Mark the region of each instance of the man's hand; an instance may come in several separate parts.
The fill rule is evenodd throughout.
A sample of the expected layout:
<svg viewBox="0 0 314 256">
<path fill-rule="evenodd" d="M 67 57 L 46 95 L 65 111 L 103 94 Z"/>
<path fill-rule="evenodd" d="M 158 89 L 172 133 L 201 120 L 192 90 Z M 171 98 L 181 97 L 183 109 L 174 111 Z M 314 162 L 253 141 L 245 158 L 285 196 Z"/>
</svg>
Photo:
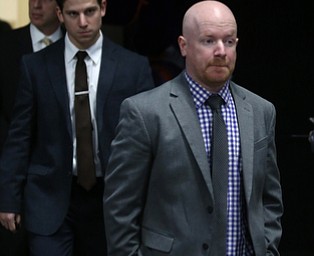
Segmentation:
<svg viewBox="0 0 314 256">
<path fill-rule="evenodd" d="M 0 212 L 0 221 L 3 226 L 7 229 L 13 232 L 17 230 L 19 226 L 21 221 L 21 217 L 20 214 L 12 213 L 8 213 Z"/>
</svg>

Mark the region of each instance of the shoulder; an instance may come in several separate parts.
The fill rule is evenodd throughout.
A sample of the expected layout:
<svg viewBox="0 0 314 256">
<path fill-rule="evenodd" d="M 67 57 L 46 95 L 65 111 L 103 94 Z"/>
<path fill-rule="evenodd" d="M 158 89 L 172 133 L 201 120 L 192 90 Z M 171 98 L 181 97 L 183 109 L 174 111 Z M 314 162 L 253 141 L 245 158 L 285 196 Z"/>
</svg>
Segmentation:
<svg viewBox="0 0 314 256">
<path fill-rule="evenodd" d="M 11 40 L 18 41 L 18 39 L 23 38 L 31 38 L 30 35 L 30 25 L 27 25 L 16 29 L 14 29 L 6 33 L 6 36 L 7 40 Z"/>
<path fill-rule="evenodd" d="M 12 49 L 16 48 L 19 44 L 27 42 L 27 41 L 31 41 L 31 37 L 29 27 L 29 25 L 26 25 L 26 26 L 8 31 L 4 33 L 4 34 L 1 38 L 1 43 L 0 41 L 1 49 L 8 49 L 12 48 Z"/>
<path fill-rule="evenodd" d="M 269 120 L 266 122 L 273 122 L 270 120 L 273 120 L 276 115 L 276 109 L 273 103 L 251 91 L 234 83 L 231 83 L 230 86 L 234 101 L 235 101 L 236 107 L 239 111 L 238 113 L 247 113 L 247 111 L 251 112 L 252 112 L 255 119 L 259 122 L 262 120 Z M 246 110 L 244 112 L 239 109 Z"/>
<path fill-rule="evenodd" d="M 142 61 L 147 61 L 147 57 L 139 54 L 136 52 L 130 50 L 114 42 L 104 35 L 103 44 L 103 55 L 112 58 L 116 59 L 120 59 L 126 62 L 135 61 L 133 60 Z"/>
<path fill-rule="evenodd" d="M 170 103 L 172 98 L 178 96 L 173 92 L 175 91 L 176 92 L 178 87 L 180 87 L 184 88 L 185 84 L 182 83 L 180 75 L 178 75 L 178 76 L 166 82 L 165 83 L 154 88 L 140 93 L 130 97 L 125 100 L 128 104 L 133 104 L 148 111 L 153 111 L 151 112 L 158 110 L 163 109 L 168 106 L 169 106 Z"/>
<path fill-rule="evenodd" d="M 35 58 L 42 57 L 47 55 L 50 57 L 52 57 L 56 55 L 64 55 L 64 49 L 65 45 L 64 41 L 64 37 L 63 37 L 52 44 L 48 47 L 46 47 L 38 51 L 30 53 L 24 56 L 28 56 L 28 57 L 32 56 Z"/>
<path fill-rule="evenodd" d="M 263 105 L 270 106 L 274 105 L 270 101 L 255 93 L 233 82 L 230 83 L 230 88 L 233 95 L 233 97 L 238 97 L 248 102 L 252 105 L 254 106 L 258 105 L 257 106 Z"/>
<path fill-rule="evenodd" d="M 34 69 L 35 73 L 36 69 L 40 70 L 44 68 L 48 65 L 62 65 L 63 62 L 64 64 L 64 41 L 63 39 L 59 39 L 59 40 L 52 44 L 50 46 L 36 52 L 32 52 L 27 54 L 22 55 L 22 62 L 23 66 L 27 67 L 29 70 Z"/>
<path fill-rule="evenodd" d="M 12 29 L 11 25 L 7 22 L 3 20 L 0 20 L 0 25 L 1 33 L 3 33 L 11 30 Z"/>
</svg>

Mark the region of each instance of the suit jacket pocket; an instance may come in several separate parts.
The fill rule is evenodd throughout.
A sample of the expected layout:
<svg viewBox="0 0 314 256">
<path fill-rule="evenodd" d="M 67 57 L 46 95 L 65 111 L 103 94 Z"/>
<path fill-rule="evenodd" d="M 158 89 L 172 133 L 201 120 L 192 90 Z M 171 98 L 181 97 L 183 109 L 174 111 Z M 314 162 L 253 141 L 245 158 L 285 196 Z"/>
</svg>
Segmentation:
<svg viewBox="0 0 314 256">
<path fill-rule="evenodd" d="M 267 147 L 268 141 L 268 137 L 264 137 L 259 140 L 255 142 L 254 147 L 255 151 L 257 151 L 266 147 Z"/>
<path fill-rule="evenodd" d="M 169 237 L 159 233 L 154 232 L 150 230 L 143 228 L 142 229 L 142 241 L 143 245 L 149 248 L 157 250 L 163 252 L 168 253 L 171 251 L 174 240 L 174 238 Z"/>
</svg>

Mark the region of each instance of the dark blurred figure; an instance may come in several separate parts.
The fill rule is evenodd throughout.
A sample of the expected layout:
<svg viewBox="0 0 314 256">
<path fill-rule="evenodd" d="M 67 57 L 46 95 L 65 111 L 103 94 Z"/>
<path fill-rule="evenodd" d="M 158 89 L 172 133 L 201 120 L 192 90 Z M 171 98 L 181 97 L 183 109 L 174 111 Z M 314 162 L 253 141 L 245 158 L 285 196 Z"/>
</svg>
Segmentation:
<svg viewBox="0 0 314 256">
<path fill-rule="evenodd" d="M 7 131 L 8 126 L 11 116 L 11 112 L 13 107 L 16 89 L 19 78 L 19 65 L 22 55 L 40 50 L 46 46 L 46 43 L 42 42 L 43 38 L 47 37 L 52 42 L 58 40 L 63 34 L 59 21 L 56 14 L 56 2 L 53 0 L 49 1 L 39 0 L 29 0 L 29 17 L 31 21 L 28 25 L 11 31 L 5 34 L 5 36 L 0 42 L 0 53 L 3 60 L 0 64 L 0 144 L 0 153 Z"/>
<path fill-rule="evenodd" d="M 122 0 L 108 1 L 108 9 L 111 15 L 104 18 L 104 23 L 124 27 L 124 37 L 123 46 L 148 57 L 151 65 L 155 84 L 158 85 L 175 77 L 184 68 L 184 63 L 179 51 L 177 44 L 177 39 L 181 32 L 181 24 L 184 13 L 190 6 L 199 1 L 195 0 L 128 0 L 126 3 Z"/>
<path fill-rule="evenodd" d="M 103 17 L 103 24 L 117 25 L 121 26 L 125 26 L 131 22 L 135 15 L 137 11 L 137 9 L 139 5 L 142 0 L 108 0 L 107 8 L 108 10 L 107 14 Z"/>
<path fill-rule="evenodd" d="M 2 60 L 0 63 L 0 155 L 1 153 L 3 144 L 6 137 L 14 102 L 18 81 L 20 76 L 19 65 L 22 55 L 40 50 L 47 45 L 40 40 L 47 36 L 51 43 L 59 39 L 63 35 L 56 13 L 56 4 L 55 0 L 29 0 L 29 12 L 30 24 L 20 28 L 16 29 L 10 31 L 6 23 L 1 22 L 1 29 L 0 52 Z M 28 255 L 28 251 L 26 243 L 26 234 L 22 223 L 18 231 L 12 233 L 6 230 L 0 224 L 0 256 L 24 256 Z M 8 32 L 2 33 L 3 26 Z"/>
<path fill-rule="evenodd" d="M 183 60 L 178 49 L 177 39 L 181 32 L 181 24 L 184 13 L 192 4 L 199 1 L 193 0 L 174 0 L 170 1 L 166 0 L 139 0 L 137 11 L 133 19 L 126 29 L 125 46 L 149 57 L 153 73 L 155 84 L 159 85 L 173 78 L 180 73 L 184 66 Z"/>
<path fill-rule="evenodd" d="M 6 32 L 12 30 L 12 29 L 11 25 L 7 22 L 3 20 L 0 20 L 0 39 L 2 36 L 3 32 Z"/>
</svg>

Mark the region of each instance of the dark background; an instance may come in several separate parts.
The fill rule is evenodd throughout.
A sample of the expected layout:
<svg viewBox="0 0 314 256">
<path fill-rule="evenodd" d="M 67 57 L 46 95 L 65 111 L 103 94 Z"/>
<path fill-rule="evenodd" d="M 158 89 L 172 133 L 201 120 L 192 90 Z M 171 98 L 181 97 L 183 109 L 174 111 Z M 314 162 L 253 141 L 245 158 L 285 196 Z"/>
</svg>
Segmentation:
<svg viewBox="0 0 314 256">
<path fill-rule="evenodd" d="M 251 1 L 241 6 L 234 3 L 239 25 L 239 33 L 238 64 L 235 74 L 235 81 L 256 92 L 273 102 L 277 109 L 277 140 L 278 164 L 281 172 L 285 211 L 283 219 L 283 236 L 280 249 L 283 255 L 314 255 L 314 184 L 314 155 L 311 151 L 306 137 L 310 130 L 314 129 L 314 125 L 309 122 L 308 118 L 314 115 L 314 88 L 313 67 L 314 47 L 313 36 L 314 29 L 313 16 L 313 2 L 299 1 L 275 1 L 255 2 Z"/>
<path fill-rule="evenodd" d="M 310 130 L 314 129 L 314 125 L 309 121 L 309 117 L 314 116 L 314 91 L 313 64 L 314 50 L 313 38 L 314 29 L 313 2 L 299 1 L 262 1 L 258 2 L 248 1 L 239 4 L 235 2 L 229 6 L 234 8 L 235 13 L 238 18 L 239 34 L 238 63 L 234 76 L 234 80 L 274 103 L 277 110 L 277 141 L 278 163 L 281 172 L 283 195 L 285 210 L 283 218 L 283 235 L 280 249 L 283 256 L 290 255 L 314 255 L 314 161 L 314 155 L 311 151 L 307 136 Z"/>
<path fill-rule="evenodd" d="M 235 14 L 238 24 L 238 35 L 239 39 L 237 64 L 233 80 L 243 86 L 273 102 L 277 110 L 277 131 L 276 135 L 278 156 L 278 163 L 281 174 L 285 212 L 283 218 L 283 234 L 280 249 L 283 256 L 297 255 L 302 256 L 314 255 L 314 154 L 307 139 L 310 130 L 314 129 L 314 125 L 309 121 L 309 117 L 314 116 L 314 87 L 313 68 L 314 46 L 314 2 L 305 0 L 297 1 L 242 1 L 223 1 Z M 162 58 L 165 49 L 171 45 L 176 47 L 176 40 L 181 30 L 181 20 L 184 12 L 189 6 L 198 1 L 155 0 L 147 0 L 148 4 L 142 6 L 140 12 L 136 14 L 137 1 L 128 0 L 128 8 L 124 0 L 108 0 L 108 15 L 104 21 L 108 24 L 123 26 L 124 39 L 122 43 L 126 47 L 148 56 L 152 62 Z M 172 69 L 170 75 L 163 77 L 164 80 L 176 74 L 181 67 L 181 63 L 176 62 L 177 69 Z M 164 66 L 164 70 L 156 70 L 164 73 L 174 67 Z M 161 83 L 163 79 L 156 79 L 157 83 Z"/>
</svg>

